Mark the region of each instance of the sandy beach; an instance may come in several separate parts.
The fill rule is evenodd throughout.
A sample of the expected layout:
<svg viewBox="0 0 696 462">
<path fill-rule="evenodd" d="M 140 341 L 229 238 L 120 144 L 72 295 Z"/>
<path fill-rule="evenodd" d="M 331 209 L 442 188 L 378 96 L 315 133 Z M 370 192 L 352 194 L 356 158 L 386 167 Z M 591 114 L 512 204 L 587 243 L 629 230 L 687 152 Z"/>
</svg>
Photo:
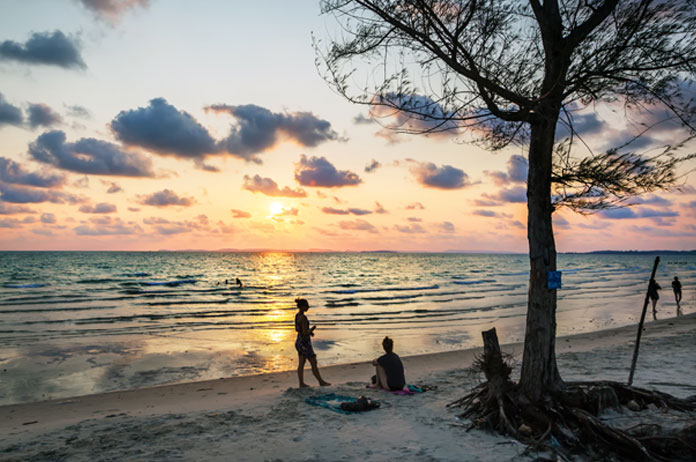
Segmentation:
<svg viewBox="0 0 696 462">
<path fill-rule="evenodd" d="M 465 422 L 458 419 L 456 409 L 447 409 L 446 404 L 462 396 L 482 379 L 468 370 L 478 349 L 403 358 L 408 384 L 435 385 L 435 390 L 405 397 L 364 387 L 373 370 L 368 361 L 322 368 L 322 373 L 332 386 L 298 389 L 296 373 L 292 371 L 157 387 L 0 407 L 0 460 L 10 461 L 101 460 L 238 460 L 242 461 L 401 460 L 447 461 L 502 460 L 534 460 L 533 454 L 526 454 L 524 446 L 512 440 L 478 431 L 465 432 Z M 696 394 L 696 361 L 693 354 L 696 343 L 696 318 L 696 313 L 646 324 L 634 384 L 684 397 Z M 558 338 L 557 345 L 559 367 L 565 380 L 605 379 L 627 381 L 637 327 L 627 327 Z M 364 395 L 381 402 L 381 408 L 375 411 L 346 415 L 306 404 L 305 398 L 326 393 L 353 396 Z M 520 343 L 504 345 L 502 349 L 521 361 Z M 307 368 L 307 383 L 316 383 Z"/>
</svg>

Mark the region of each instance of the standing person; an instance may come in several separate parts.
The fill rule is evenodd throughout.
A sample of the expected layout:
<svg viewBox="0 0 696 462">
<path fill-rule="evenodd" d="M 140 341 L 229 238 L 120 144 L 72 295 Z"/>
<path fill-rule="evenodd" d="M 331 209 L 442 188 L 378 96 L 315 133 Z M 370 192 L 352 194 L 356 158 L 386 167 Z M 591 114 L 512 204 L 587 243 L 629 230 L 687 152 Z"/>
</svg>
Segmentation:
<svg viewBox="0 0 696 462">
<path fill-rule="evenodd" d="M 656 305 L 659 298 L 659 294 L 658 291 L 662 289 L 660 285 L 652 278 L 649 283 L 648 291 L 648 295 L 651 301 L 652 301 L 653 319 L 657 321 L 656 314 Z"/>
<path fill-rule="evenodd" d="M 298 371 L 299 387 L 308 387 L 303 378 L 305 361 L 309 360 L 312 371 L 321 386 L 326 386 L 331 384 L 322 379 L 317 364 L 316 355 L 312 347 L 311 338 L 314 334 L 315 326 L 310 327 L 309 322 L 305 314 L 309 307 L 308 300 L 301 298 L 296 298 L 295 301 L 298 308 L 298 312 L 295 316 L 295 329 L 298 333 L 296 338 L 295 347 L 298 352 Z"/>
<path fill-rule="evenodd" d="M 398 355 L 393 352 L 393 340 L 387 336 L 383 339 L 382 344 L 385 354 L 371 362 L 376 368 L 376 376 L 373 378 L 375 387 L 391 391 L 395 391 L 403 389 L 406 383 L 403 364 Z"/>
<path fill-rule="evenodd" d="M 677 316 L 681 316 L 681 309 L 680 304 L 682 297 L 682 285 L 677 276 L 675 276 L 671 284 L 673 289 L 677 306 Z"/>
</svg>

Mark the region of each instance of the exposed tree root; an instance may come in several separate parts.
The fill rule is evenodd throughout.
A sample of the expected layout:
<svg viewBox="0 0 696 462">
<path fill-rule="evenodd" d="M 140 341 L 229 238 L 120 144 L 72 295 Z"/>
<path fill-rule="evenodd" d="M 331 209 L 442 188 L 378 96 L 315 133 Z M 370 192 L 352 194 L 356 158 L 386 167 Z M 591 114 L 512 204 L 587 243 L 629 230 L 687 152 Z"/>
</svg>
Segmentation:
<svg viewBox="0 0 696 462">
<path fill-rule="evenodd" d="M 533 449 L 549 449 L 564 459 L 569 459 L 572 453 L 588 453 L 600 457 L 614 457 L 620 460 L 640 461 L 696 461 L 696 401 L 685 399 L 680 399 L 664 393 L 644 389 L 610 381 L 576 382 L 566 383 L 563 391 L 547 396 L 543 403 L 530 403 L 509 378 L 511 368 L 493 346 L 492 351 L 484 348 L 484 353 L 476 362 L 474 367 L 485 373 L 488 381 L 476 387 L 467 395 L 448 406 L 464 408 L 460 417 L 472 420 L 466 431 L 475 428 L 487 429 L 511 436 Z M 627 407 L 636 412 L 650 412 L 656 408 L 667 409 L 685 412 L 690 421 L 689 426 L 678 431 L 668 431 L 653 423 L 637 425 L 627 429 L 613 428 L 598 417 L 605 409 Z"/>
</svg>

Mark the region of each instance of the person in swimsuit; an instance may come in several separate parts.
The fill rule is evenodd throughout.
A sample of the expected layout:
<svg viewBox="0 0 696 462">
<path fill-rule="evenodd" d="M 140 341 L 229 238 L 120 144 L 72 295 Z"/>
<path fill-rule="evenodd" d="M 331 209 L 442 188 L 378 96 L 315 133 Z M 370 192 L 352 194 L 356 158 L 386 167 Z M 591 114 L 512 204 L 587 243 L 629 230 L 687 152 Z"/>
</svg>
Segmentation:
<svg viewBox="0 0 696 462">
<path fill-rule="evenodd" d="M 309 360 L 313 374 L 316 378 L 321 386 L 326 386 L 331 384 L 322 379 L 318 367 L 315 353 L 312 346 L 311 338 L 314 334 L 315 326 L 310 328 L 308 319 L 305 314 L 309 307 L 308 300 L 298 297 L 295 301 L 298 308 L 298 312 L 295 316 L 295 329 L 297 332 L 297 337 L 295 343 L 295 347 L 298 353 L 298 371 L 299 387 L 308 387 L 303 378 L 304 374 L 304 368 L 306 360 Z"/>
</svg>

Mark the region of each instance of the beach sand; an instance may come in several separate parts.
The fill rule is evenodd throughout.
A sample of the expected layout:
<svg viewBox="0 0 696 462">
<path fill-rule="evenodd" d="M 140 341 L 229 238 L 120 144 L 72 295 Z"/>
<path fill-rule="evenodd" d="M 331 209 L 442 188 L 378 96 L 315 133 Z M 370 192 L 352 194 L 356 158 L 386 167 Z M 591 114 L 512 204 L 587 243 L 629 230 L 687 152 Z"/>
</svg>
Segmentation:
<svg viewBox="0 0 696 462">
<path fill-rule="evenodd" d="M 458 420 L 459 410 L 445 407 L 483 379 L 467 370 L 479 349 L 475 349 L 403 358 L 408 383 L 436 385 L 438 389 L 406 397 L 364 388 L 373 371 L 369 361 L 321 368 L 323 377 L 334 385 L 298 390 L 295 371 L 223 379 L 0 407 L 0 461 L 192 460 L 285 461 L 375 461 L 386 460 L 449 461 L 532 461 L 535 455 L 525 453 L 525 447 L 511 439 L 476 430 L 465 432 L 466 421 Z M 696 314 L 646 323 L 633 385 L 656 389 L 682 397 L 696 395 Z M 558 365 L 565 380 L 609 379 L 626 382 L 628 376 L 637 327 L 629 326 L 557 339 Z M 381 409 L 347 416 L 305 403 L 307 397 L 330 392 L 352 396 L 364 395 L 381 402 Z M 502 348 L 521 362 L 522 344 L 506 344 Z M 609 412 L 607 419 L 624 420 L 629 410 Z M 672 419 L 694 422 L 694 415 L 678 415 Z M 308 367 L 305 373 L 307 383 L 316 383 Z M 630 416 L 650 420 L 651 411 Z"/>
</svg>

